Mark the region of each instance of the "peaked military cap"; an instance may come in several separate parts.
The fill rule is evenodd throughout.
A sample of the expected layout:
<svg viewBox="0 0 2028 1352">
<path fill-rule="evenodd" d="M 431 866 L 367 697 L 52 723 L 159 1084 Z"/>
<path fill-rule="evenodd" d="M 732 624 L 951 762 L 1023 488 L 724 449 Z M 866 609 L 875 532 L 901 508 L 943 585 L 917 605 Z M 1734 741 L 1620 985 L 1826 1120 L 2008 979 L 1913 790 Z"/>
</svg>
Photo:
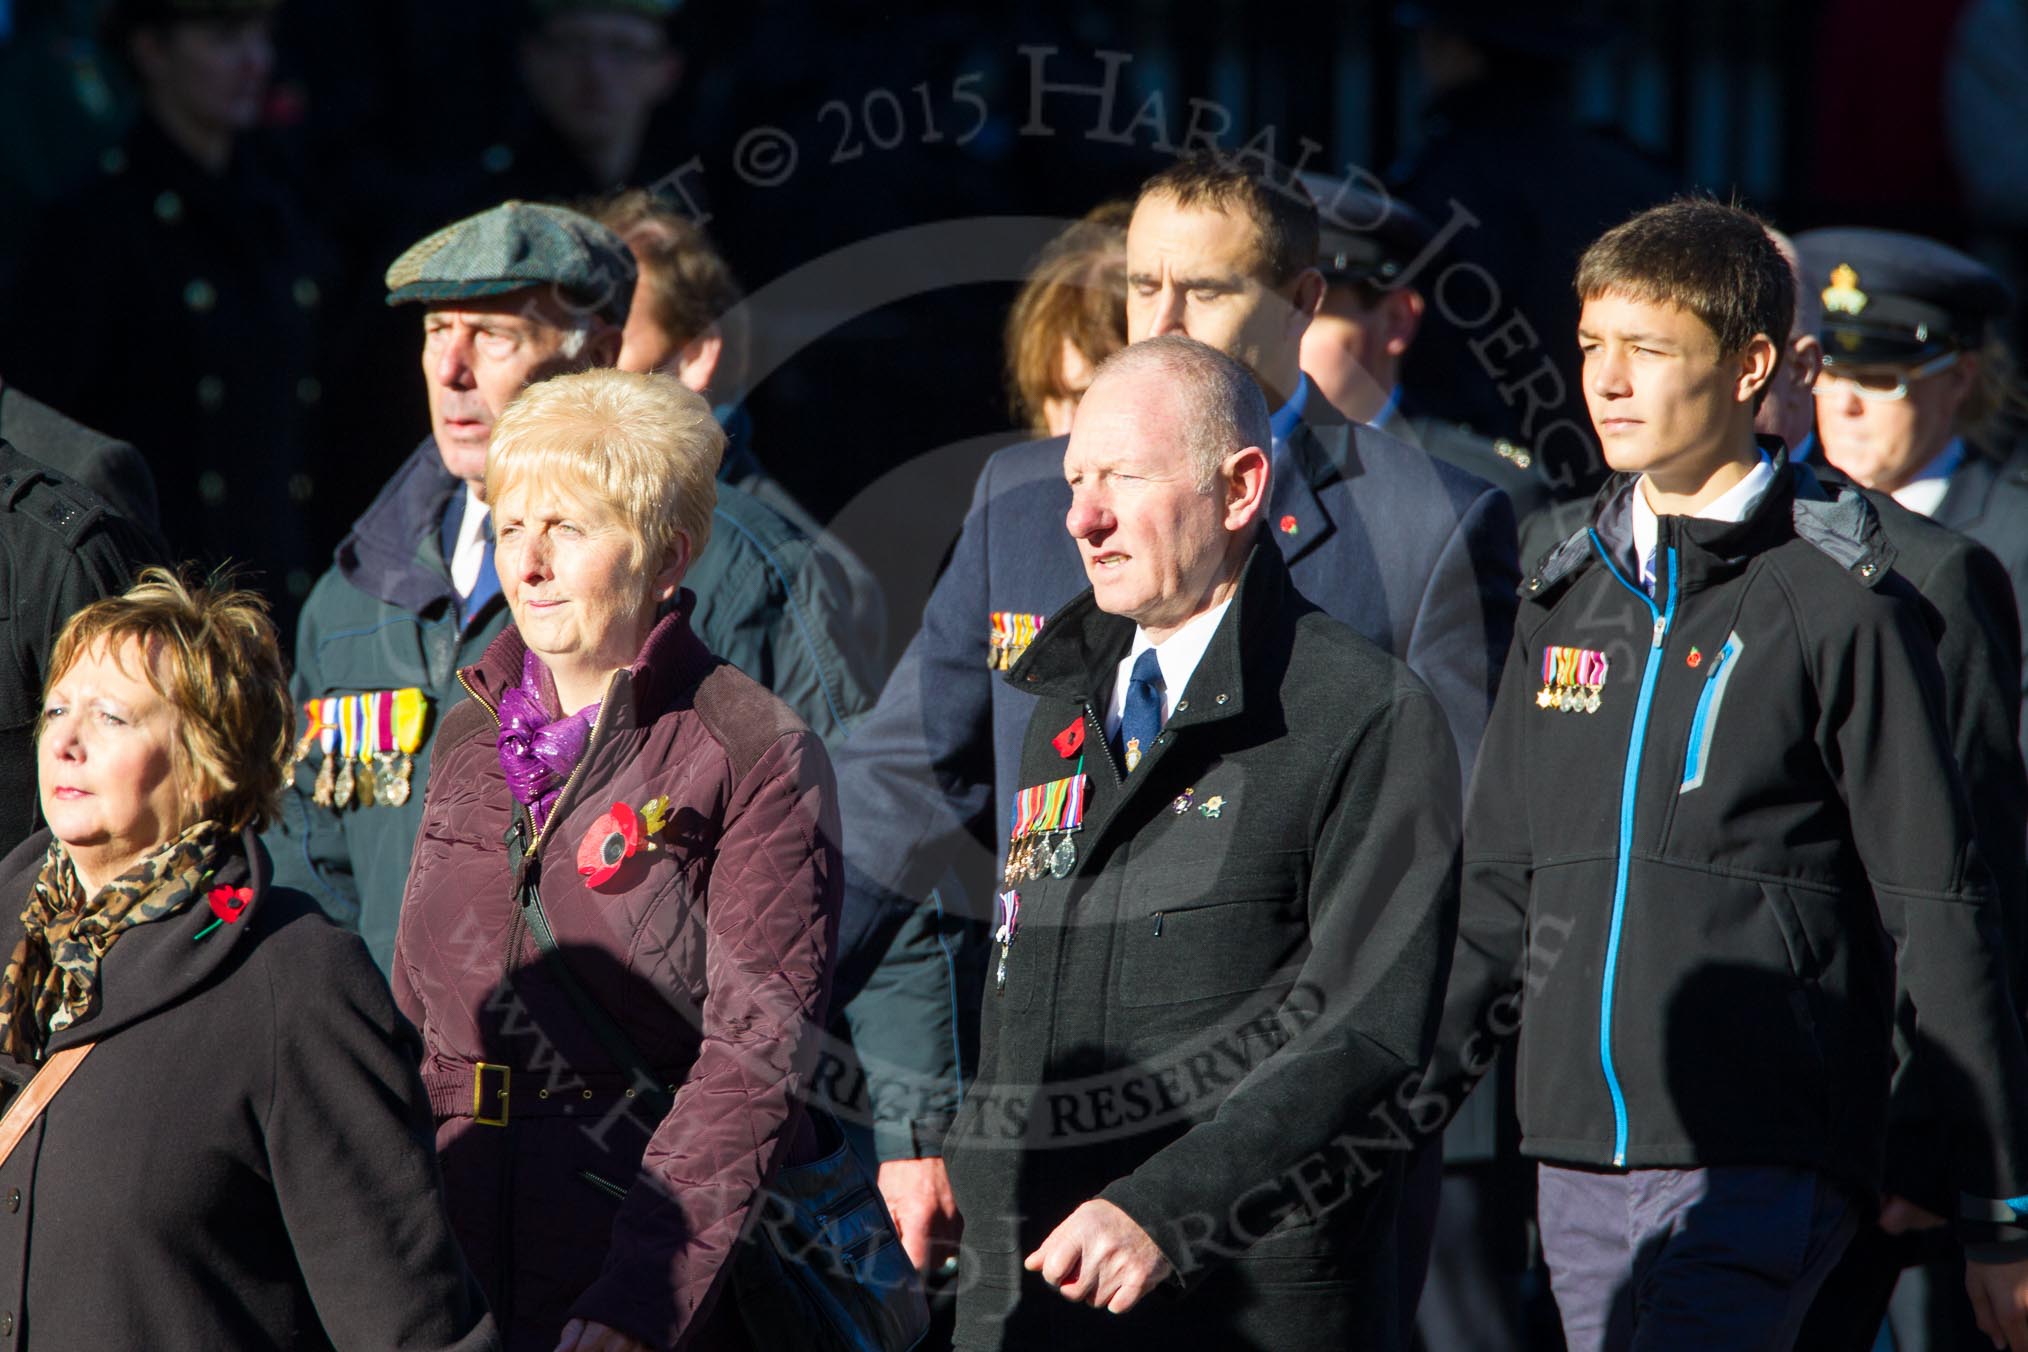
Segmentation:
<svg viewBox="0 0 2028 1352">
<path fill-rule="evenodd" d="M 1975 348 L 1982 343 L 1992 322 L 2006 315 L 2011 297 L 2005 282 L 1983 263 L 1932 239 L 1887 230 L 1851 227 L 1807 231 L 1795 237 L 1804 287 L 1820 296 L 1824 308 L 1820 329 L 1827 364 L 1914 363 L 1953 349 Z"/>
<path fill-rule="evenodd" d="M 591 218 L 565 208 L 512 200 L 436 231 L 404 252 L 386 271 L 387 304 L 454 301 L 501 295 L 535 287 L 552 286 L 568 303 L 586 308 L 617 325 L 625 325 L 638 269 L 630 249 L 621 238 Z"/>
<path fill-rule="evenodd" d="M 1348 181 L 1313 172 L 1298 175 L 1316 203 L 1319 216 L 1319 267 L 1328 282 L 1388 284 L 1401 275 L 1426 249 L 1437 233 L 1425 216 L 1403 200 L 1366 190 Z"/>
</svg>

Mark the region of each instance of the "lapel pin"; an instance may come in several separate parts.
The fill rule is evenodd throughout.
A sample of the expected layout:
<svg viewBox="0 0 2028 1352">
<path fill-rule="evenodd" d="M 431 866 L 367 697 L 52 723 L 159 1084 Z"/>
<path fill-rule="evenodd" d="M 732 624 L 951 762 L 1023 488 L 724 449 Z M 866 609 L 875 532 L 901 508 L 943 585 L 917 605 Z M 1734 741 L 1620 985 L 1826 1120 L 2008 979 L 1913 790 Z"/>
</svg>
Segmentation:
<svg viewBox="0 0 2028 1352">
<path fill-rule="evenodd" d="M 219 886 L 208 890 L 206 897 L 215 919 L 193 936 L 193 942 L 200 940 L 223 924 L 235 923 L 242 915 L 255 896 L 254 890 L 247 886 Z"/>
<path fill-rule="evenodd" d="M 1052 738 L 1052 745 L 1061 757 L 1068 758 L 1076 754 L 1083 747 L 1085 734 L 1085 721 L 1082 714 Z"/>
<path fill-rule="evenodd" d="M 1279 519 L 1279 529 L 1285 534 L 1293 536 L 1299 533 L 1300 526 L 1297 518 L 1292 514 L 1285 514 Z"/>
</svg>

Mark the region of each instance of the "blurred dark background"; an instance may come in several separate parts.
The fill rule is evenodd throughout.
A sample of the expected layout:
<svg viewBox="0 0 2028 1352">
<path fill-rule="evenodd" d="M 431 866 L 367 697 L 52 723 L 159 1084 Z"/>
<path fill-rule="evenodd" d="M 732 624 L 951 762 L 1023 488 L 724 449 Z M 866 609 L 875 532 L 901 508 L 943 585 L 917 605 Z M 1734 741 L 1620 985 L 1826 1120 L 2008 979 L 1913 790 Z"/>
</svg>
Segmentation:
<svg viewBox="0 0 2028 1352">
<path fill-rule="evenodd" d="M 827 520 L 883 475 L 939 448 L 1013 438 L 998 340 L 1023 257 L 953 267 L 965 280 L 918 293 L 907 269 L 844 289 L 797 272 L 843 248 L 908 227 L 1002 216 L 1074 217 L 1171 158 L 1192 123 L 1306 170 L 1414 182 L 1448 125 L 1428 81 L 1422 13 L 1389 0 L 946 4 L 691 0 L 656 20 L 677 76 L 618 178 L 573 161 L 529 92 L 530 42 L 610 85 L 651 58 L 612 39 L 543 26 L 569 3 L 520 10 L 496 0 L 288 0 L 272 13 L 272 73 L 260 83 L 258 117 L 232 151 L 232 194 L 201 221 L 199 194 L 105 187 L 135 180 L 137 73 L 94 0 L 0 0 L 0 377 L 139 446 L 157 466 L 170 538 L 267 555 L 267 587 L 290 609 L 353 517 L 428 429 L 414 315 L 381 306 L 380 271 L 426 231 L 511 195 L 577 197 L 617 182 L 656 186 L 704 214 L 755 304 L 757 379 L 748 401 L 768 467 Z M 1640 0 L 1602 7 L 1430 4 L 1518 51 L 1478 110 L 1514 108 L 1515 155 L 1482 163 L 1462 180 L 1513 179 L 1474 214 L 1507 245 L 1510 291 L 1564 289 L 1571 261 L 1552 241 L 1532 242 L 1514 213 L 1550 212 L 1583 187 L 1567 144 L 1527 133 L 1528 118 L 1561 119 L 1646 165 L 1660 184 L 1737 196 L 1791 231 L 1827 223 L 1894 224 L 1974 247 L 2012 267 L 2009 176 L 2027 125 L 1991 99 L 1953 52 L 1963 23 L 1985 64 L 2028 69 L 2024 0 Z M 271 302 L 237 310 L 226 332 L 243 374 L 187 370 L 174 308 L 227 314 L 232 297 L 214 273 L 271 264 Z M 140 237 L 167 213 L 184 211 L 218 258 L 147 255 Z M 927 276 L 974 243 L 962 224 L 920 243 Z M 1487 374 L 1453 368 L 1461 411 L 1491 398 Z M 207 418 L 219 429 L 202 447 L 170 454 Z M 1544 349 L 1570 345 L 1555 323 L 1541 323 Z M 275 386 L 267 404 L 243 396 L 261 381 Z M 1110 74 L 1110 128 L 1098 125 Z"/>
</svg>

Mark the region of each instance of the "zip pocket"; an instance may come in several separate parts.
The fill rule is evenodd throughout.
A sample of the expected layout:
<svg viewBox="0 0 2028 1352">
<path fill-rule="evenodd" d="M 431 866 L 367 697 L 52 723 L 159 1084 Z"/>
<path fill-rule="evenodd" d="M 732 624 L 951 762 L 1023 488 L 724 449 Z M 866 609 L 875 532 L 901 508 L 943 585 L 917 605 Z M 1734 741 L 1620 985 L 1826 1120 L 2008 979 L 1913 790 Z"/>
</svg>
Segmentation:
<svg viewBox="0 0 2028 1352">
<path fill-rule="evenodd" d="M 1700 788 L 1705 781 L 1709 766 L 1711 745 L 1725 693 L 1744 648 L 1743 640 L 1734 630 L 1715 656 L 1692 718 L 1679 795 Z"/>
</svg>

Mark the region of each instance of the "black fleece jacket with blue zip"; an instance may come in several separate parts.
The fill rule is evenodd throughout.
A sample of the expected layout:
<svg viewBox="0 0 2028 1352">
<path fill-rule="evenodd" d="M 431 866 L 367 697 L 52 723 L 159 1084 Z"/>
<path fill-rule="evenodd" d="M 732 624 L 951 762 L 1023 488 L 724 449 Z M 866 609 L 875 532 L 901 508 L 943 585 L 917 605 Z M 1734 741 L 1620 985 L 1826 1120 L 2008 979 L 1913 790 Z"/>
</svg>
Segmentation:
<svg viewBox="0 0 2028 1352">
<path fill-rule="evenodd" d="M 1991 1256 L 2028 1246 L 2028 1061 L 2006 980 L 1998 914 L 1945 727 L 1934 642 L 1868 503 L 1777 460 L 1775 482 L 1741 523 L 1661 517 L 1652 598 L 1639 587 L 1631 540 L 1632 475 L 1602 489 L 1592 523 L 1548 553 L 1525 584 L 1516 633 L 1468 802 L 1461 929 L 1425 1106 L 1452 1112 L 1505 1038 L 1519 1034 L 1519 1113 L 1528 1155 L 1558 1164 L 1606 1169 L 1778 1163 L 1820 1169 L 1867 1197 L 1878 1188 L 1886 1126 L 1896 974 L 1917 1006 L 1916 1048 L 1949 1129 L 1963 1238 Z"/>
</svg>

